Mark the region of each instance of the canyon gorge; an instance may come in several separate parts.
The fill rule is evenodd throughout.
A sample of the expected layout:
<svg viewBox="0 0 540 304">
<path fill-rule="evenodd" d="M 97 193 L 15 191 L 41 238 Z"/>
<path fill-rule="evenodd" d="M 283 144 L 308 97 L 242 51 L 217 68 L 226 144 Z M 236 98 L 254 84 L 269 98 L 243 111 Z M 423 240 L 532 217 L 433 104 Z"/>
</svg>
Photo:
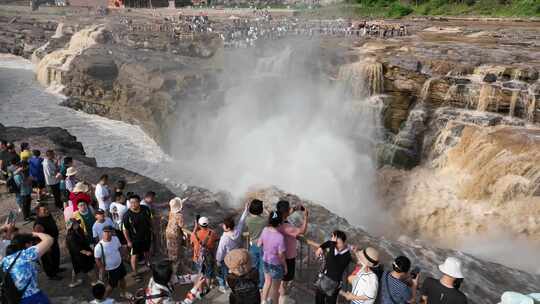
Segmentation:
<svg viewBox="0 0 540 304">
<path fill-rule="evenodd" d="M 469 276 L 463 289 L 474 303 L 494 303 L 504 289 L 531 292 L 540 285 L 540 269 L 537 264 L 540 243 L 540 71 L 540 31 L 538 22 L 434 20 L 406 20 L 410 35 L 385 39 L 365 37 L 359 39 L 290 37 L 260 42 L 250 49 L 226 49 L 218 35 L 202 34 L 184 40 L 172 38 L 167 32 L 133 31 L 114 14 L 101 19 L 65 17 L 29 18 L 0 16 L 0 51 L 31 59 L 38 84 L 64 96 L 60 103 L 68 108 L 137 126 L 165 152 L 155 163 L 159 173 L 128 168 L 165 184 L 172 193 L 196 195 L 207 204 L 216 201 L 222 209 L 212 214 L 217 219 L 240 198 L 257 197 L 270 204 L 287 193 L 292 200 L 314 209 L 308 237 L 321 242 L 338 222 L 358 244 L 378 244 L 386 258 L 404 252 L 430 274 L 436 274 L 436 267 L 448 254 L 462 257 Z M 162 22 L 147 15 L 132 19 L 136 22 Z M 213 213 L 212 206 L 203 205 L 203 212 Z M 229 21 L 216 19 L 216 27 Z"/>
</svg>

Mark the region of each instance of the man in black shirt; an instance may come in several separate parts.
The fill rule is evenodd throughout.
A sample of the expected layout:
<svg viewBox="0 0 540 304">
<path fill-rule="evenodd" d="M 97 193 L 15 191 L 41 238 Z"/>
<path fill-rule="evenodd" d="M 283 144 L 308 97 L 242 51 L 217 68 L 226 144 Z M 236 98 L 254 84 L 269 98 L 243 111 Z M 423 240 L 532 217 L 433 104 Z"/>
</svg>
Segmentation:
<svg viewBox="0 0 540 304">
<path fill-rule="evenodd" d="M 320 245 L 317 251 L 317 256 L 325 256 L 325 266 L 322 272 L 325 276 L 335 282 L 339 283 L 334 293 L 330 296 L 321 290 L 317 289 L 316 296 L 316 304 L 336 304 L 337 299 L 344 273 L 351 262 L 352 258 L 349 247 L 346 243 L 346 234 L 342 231 L 337 230 L 332 233 L 332 239 Z"/>
<path fill-rule="evenodd" d="M 60 250 L 58 241 L 59 235 L 59 231 L 56 223 L 53 217 L 49 212 L 47 205 L 43 204 L 39 204 L 36 208 L 37 217 L 36 217 L 33 230 L 36 232 L 40 232 L 45 233 L 52 237 L 54 241 L 49 251 L 46 252 L 41 258 L 43 269 L 47 276 L 51 280 L 59 280 L 63 279 L 58 274 L 62 270 L 60 267 Z"/>
<path fill-rule="evenodd" d="M 422 300 L 424 304 L 467 304 L 467 298 L 462 292 L 458 290 L 459 284 L 463 279 L 463 275 L 461 269 L 461 261 L 453 257 L 448 257 L 443 265 L 439 265 L 439 269 L 443 274 L 440 280 L 436 280 L 433 278 L 427 278 L 423 283 L 421 292 L 422 294 Z"/>
<path fill-rule="evenodd" d="M 149 208 L 140 204 L 140 197 L 137 195 L 132 195 L 129 199 L 130 205 L 130 209 L 125 213 L 122 221 L 123 231 L 125 237 L 130 251 L 131 266 L 134 272 L 135 279 L 140 282 L 143 279 L 137 271 L 137 260 L 140 255 L 144 255 L 145 260 L 148 266 L 150 262 L 150 250 L 152 239 L 152 216 Z"/>
</svg>

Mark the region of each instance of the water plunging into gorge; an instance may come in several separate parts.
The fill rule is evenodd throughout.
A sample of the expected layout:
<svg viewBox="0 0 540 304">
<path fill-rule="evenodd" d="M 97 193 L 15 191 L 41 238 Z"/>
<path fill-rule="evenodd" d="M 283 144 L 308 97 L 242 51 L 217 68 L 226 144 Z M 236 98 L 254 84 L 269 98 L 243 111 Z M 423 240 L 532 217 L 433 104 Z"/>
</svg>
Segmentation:
<svg viewBox="0 0 540 304">
<path fill-rule="evenodd" d="M 339 81 L 332 82 L 317 70 L 318 54 L 310 54 L 308 59 L 302 56 L 306 50 L 294 45 L 288 45 L 279 52 L 257 58 L 251 63 L 243 57 L 230 58 L 231 65 L 245 65 L 239 74 L 233 75 L 225 71 L 225 78 L 237 77 L 233 85 L 225 89 L 223 103 L 201 112 L 202 104 L 187 105 L 181 112 L 176 129 L 171 132 L 173 157 L 177 160 L 179 174 L 190 178 L 190 183 L 201 184 L 214 189 L 224 189 L 240 196 L 253 187 L 273 185 L 323 204 L 332 211 L 346 218 L 352 223 L 370 228 L 376 227 L 385 218 L 370 216 L 381 212 L 376 204 L 373 190 L 376 176 L 375 146 L 381 126 L 380 114 L 383 102 L 374 95 L 382 92 L 382 65 L 374 63 L 345 65 L 339 72 Z"/>
</svg>

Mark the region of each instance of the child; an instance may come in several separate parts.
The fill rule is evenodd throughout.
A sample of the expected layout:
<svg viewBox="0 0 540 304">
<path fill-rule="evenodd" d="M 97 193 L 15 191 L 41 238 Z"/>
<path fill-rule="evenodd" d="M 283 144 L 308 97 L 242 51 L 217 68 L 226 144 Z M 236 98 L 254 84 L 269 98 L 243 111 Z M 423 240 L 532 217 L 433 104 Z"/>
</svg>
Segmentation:
<svg viewBox="0 0 540 304">
<path fill-rule="evenodd" d="M 109 298 L 105 298 L 105 292 L 106 288 L 104 284 L 101 282 L 99 282 L 92 286 L 92 293 L 94 298 L 95 299 L 89 303 L 92 304 L 115 304 L 114 300 Z"/>
</svg>

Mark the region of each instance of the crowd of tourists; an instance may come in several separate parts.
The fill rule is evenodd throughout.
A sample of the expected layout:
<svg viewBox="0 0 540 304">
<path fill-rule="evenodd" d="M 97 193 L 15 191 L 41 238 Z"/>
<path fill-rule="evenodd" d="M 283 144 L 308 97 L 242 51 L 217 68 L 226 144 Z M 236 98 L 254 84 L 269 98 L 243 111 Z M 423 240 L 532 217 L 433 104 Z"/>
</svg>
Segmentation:
<svg viewBox="0 0 540 304">
<path fill-rule="evenodd" d="M 68 157 L 58 159 L 54 151 L 47 150 L 43 159 L 39 150 L 31 150 L 29 143 L 22 143 L 18 152 L 14 144 L 2 141 L 0 149 L 0 168 L 8 190 L 13 193 L 19 210 L 11 213 L 2 229 L 0 253 L 2 277 L 2 296 L 18 302 L 5 303 L 44 304 L 51 302 L 38 283 L 38 266 L 50 281 L 62 280 L 60 241 L 64 243 L 72 263 L 70 289 L 87 283 L 95 298 L 92 303 L 116 303 L 111 297 L 113 290 L 118 289 L 120 298 L 131 301 L 138 299 L 140 303 L 194 303 L 214 288 L 229 295 L 229 302 L 237 304 L 288 303 L 298 264 L 298 239 L 308 232 L 309 210 L 302 205 L 294 206 L 285 198 L 269 209 L 269 203 L 254 199 L 246 203 L 238 220 L 233 216 L 226 218 L 220 223 L 211 223 L 208 216 L 196 215 L 192 232 L 188 233 L 184 213 L 184 203 L 189 197 L 171 199 L 168 203 L 169 210 L 166 228 L 163 232 L 157 219 L 161 217 L 154 192 L 148 191 L 141 197 L 135 193 L 125 192 L 126 182 L 121 180 L 111 185 L 108 175 L 103 175 L 95 185 L 83 181 L 72 159 Z M 340 296 L 352 303 L 381 303 L 385 304 L 414 303 L 419 298 L 428 303 L 467 303 L 467 298 L 459 289 L 464 277 L 461 264 L 457 258 L 449 257 L 439 267 L 441 278 L 424 278 L 421 289 L 419 283 L 421 273 L 406 256 L 398 256 L 392 261 L 390 269 L 384 269 L 378 250 L 373 247 L 359 248 L 349 245 L 346 232 L 335 230 L 329 239 L 318 246 L 316 253 L 321 259 L 321 267 L 315 283 L 315 304 L 335 304 Z M 148 286 L 133 294 L 126 289 L 128 270 L 135 281 Z M 15 224 L 19 213 L 26 222 L 33 223 L 32 233 L 21 232 Z M 173 299 L 174 286 L 192 285 L 183 299 Z M 165 259 L 161 256 L 159 248 L 162 232 L 165 236 Z M 288 218 L 295 213 L 300 213 L 301 220 L 294 224 Z M 144 282 L 144 271 L 150 271 L 152 275 L 148 283 Z M 243 232 L 249 234 L 249 246 L 244 246 Z M 64 240 L 60 237 L 64 224 L 67 235 Z M 45 203 L 50 195 L 55 205 Z"/>
<path fill-rule="evenodd" d="M 381 21 L 356 21 L 340 19 L 330 20 L 301 20 L 293 17 L 281 18 L 273 18 L 268 11 L 256 11 L 253 17 L 244 17 L 230 16 L 227 21 L 210 20 L 207 15 L 184 15 L 180 13 L 177 18 L 167 16 L 153 24 L 134 24 L 126 17 L 121 17 L 121 23 L 128 25 L 130 31 L 147 31 L 168 32 L 177 39 L 184 39 L 186 34 L 212 33 L 218 35 L 223 41 L 225 47 L 234 48 L 244 48 L 254 46 L 257 40 L 273 40 L 293 36 L 300 36 L 311 38 L 322 36 L 334 36 L 348 38 L 374 37 L 387 38 L 409 35 L 406 25 L 395 23 L 388 23 Z"/>
</svg>

